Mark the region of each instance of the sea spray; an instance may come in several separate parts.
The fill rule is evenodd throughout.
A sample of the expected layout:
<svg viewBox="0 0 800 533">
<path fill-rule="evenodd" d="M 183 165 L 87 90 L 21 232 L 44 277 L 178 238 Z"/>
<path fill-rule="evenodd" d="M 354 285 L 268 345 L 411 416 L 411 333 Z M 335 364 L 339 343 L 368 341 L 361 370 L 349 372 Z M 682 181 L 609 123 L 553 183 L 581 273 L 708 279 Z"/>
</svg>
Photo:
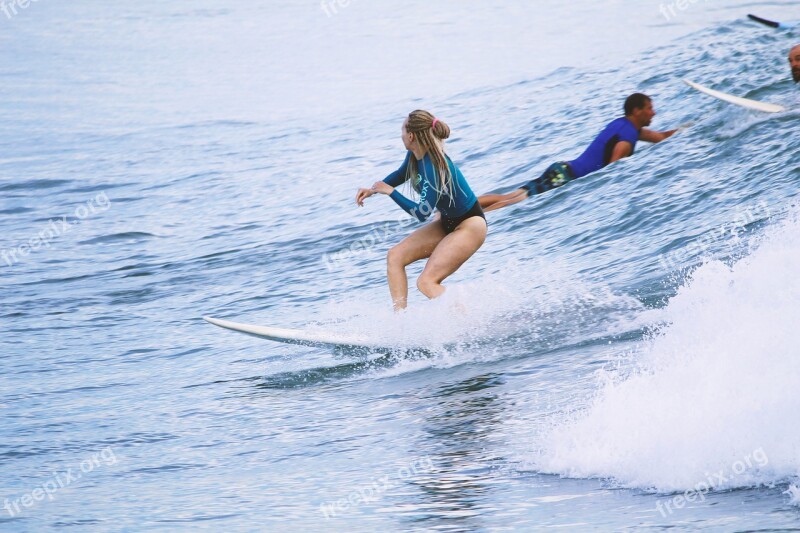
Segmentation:
<svg viewBox="0 0 800 533">
<path fill-rule="evenodd" d="M 800 427 L 795 423 L 800 407 L 800 356 L 800 327 L 800 223 L 796 209 L 785 221 L 769 228 L 747 256 L 730 267 L 720 262 L 709 262 L 698 268 L 665 308 L 666 324 L 637 356 L 638 366 L 621 379 L 605 379 L 587 410 L 561 419 L 539 436 L 533 462 L 540 471 L 574 477 L 611 478 L 621 485 L 665 492 L 696 490 L 702 483 L 715 490 L 784 482 L 800 474 Z M 753 461 L 754 453 L 763 454 L 765 461 Z"/>
</svg>

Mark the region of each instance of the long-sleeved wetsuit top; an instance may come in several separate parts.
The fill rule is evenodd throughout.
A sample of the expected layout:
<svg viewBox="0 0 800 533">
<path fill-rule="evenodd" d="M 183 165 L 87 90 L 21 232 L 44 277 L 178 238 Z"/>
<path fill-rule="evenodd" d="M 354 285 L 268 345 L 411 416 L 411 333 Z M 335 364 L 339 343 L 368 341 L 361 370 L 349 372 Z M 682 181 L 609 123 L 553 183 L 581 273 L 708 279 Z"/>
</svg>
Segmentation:
<svg viewBox="0 0 800 533">
<path fill-rule="evenodd" d="M 440 189 L 438 172 L 431 160 L 430 156 L 426 154 L 423 159 L 417 161 L 420 200 L 418 204 L 404 196 L 395 189 L 390 196 L 401 208 L 421 221 L 425 221 L 433 212 L 434 208 L 438 208 L 443 217 L 456 218 L 466 213 L 475 203 L 477 199 L 458 167 L 447 156 L 446 158 L 453 181 L 453 198 L 446 192 L 439 196 L 436 190 Z M 406 158 L 400 168 L 386 177 L 383 181 L 393 187 L 397 187 L 406 181 L 406 169 L 414 152 L 408 151 Z"/>
<path fill-rule="evenodd" d="M 575 179 L 599 170 L 609 164 L 614 148 L 618 142 L 623 141 L 629 142 L 632 148 L 631 155 L 639 138 L 639 131 L 629 119 L 622 117 L 610 122 L 584 152 L 581 156 L 570 162 Z"/>
</svg>

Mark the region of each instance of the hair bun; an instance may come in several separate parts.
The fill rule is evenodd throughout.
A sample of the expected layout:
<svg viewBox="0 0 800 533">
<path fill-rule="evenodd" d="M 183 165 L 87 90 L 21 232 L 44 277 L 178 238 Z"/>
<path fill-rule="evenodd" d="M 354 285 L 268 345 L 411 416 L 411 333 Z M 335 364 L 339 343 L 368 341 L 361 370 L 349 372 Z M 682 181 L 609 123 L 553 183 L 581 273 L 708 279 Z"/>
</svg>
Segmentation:
<svg viewBox="0 0 800 533">
<path fill-rule="evenodd" d="M 439 119 L 435 119 L 432 129 L 434 135 L 438 138 L 442 140 L 448 139 L 450 135 L 450 128 L 446 123 Z"/>
</svg>

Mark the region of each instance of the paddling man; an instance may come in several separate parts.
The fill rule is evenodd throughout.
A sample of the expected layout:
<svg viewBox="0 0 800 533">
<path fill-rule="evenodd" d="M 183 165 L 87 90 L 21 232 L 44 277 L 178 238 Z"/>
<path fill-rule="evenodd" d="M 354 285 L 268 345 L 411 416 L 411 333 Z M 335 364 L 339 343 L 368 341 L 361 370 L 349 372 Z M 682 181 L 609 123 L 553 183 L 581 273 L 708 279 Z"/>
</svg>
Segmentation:
<svg viewBox="0 0 800 533">
<path fill-rule="evenodd" d="M 797 44 L 790 50 L 788 58 L 789 60 L 792 75 L 795 83 L 800 83 L 800 44 Z"/>
<path fill-rule="evenodd" d="M 618 160 L 633 154 L 635 146 L 638 140 L 657 143 L 672 136 L 677 130 L 658 132 L 647 129 L 655 114 L 650 97 L 640 93 L 629 95 L 624 104 L 625 117 L 620 117 L 608 124 L 579 158 L 569 162 L 558 162 L 550 165 L 540 177 L 532 180 L 518 189 L 509 193 L 484 195 L 478 198 L 481 206 L 486 212 L 519 202 L 532 195 L 541 193 L 598 170 Z"/>
</svg>

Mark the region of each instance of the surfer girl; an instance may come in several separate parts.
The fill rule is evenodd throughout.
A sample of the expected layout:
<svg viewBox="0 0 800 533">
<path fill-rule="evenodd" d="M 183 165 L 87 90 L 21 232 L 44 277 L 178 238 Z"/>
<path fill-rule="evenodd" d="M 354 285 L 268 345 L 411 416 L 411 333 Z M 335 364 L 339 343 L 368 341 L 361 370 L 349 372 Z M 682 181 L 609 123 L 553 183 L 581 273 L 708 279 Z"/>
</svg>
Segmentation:
<svg viewBox="0 0 800 533">
<path fill-rule="evenodd" d="M 418 289 L 429 298 L 435 298 L 446 292 L 442 282 L 453 273 L 480 248 L 486 238 L 487 226 L 480 204 L 461 172 L 445 153 L 444 142 L 450 135 L 450 129 L 446 123 L 425 110 L 415 110 L 408 115 L 402 126 L 402 138 L 407 154 L 401 166 L 382 181 L 375 182 L 371 188 L 359 188 L 355 202 L 362 207 L 365 199 L 375 194 L 384 194 L 390 197 L 404 210 L 421 221 L 426 221 L 437 208 L 440 216 L 413 232 L 390 250 L 387 256 L 387 273 L 389 287 L 395 310 L 405 309 L 407 305 L 408 283 L 405 269 L 408 264 L 429 258 L 417 282 Z M 420 198 L 416 203 L 395 189 L 407 181 Z"/>
</svg>

